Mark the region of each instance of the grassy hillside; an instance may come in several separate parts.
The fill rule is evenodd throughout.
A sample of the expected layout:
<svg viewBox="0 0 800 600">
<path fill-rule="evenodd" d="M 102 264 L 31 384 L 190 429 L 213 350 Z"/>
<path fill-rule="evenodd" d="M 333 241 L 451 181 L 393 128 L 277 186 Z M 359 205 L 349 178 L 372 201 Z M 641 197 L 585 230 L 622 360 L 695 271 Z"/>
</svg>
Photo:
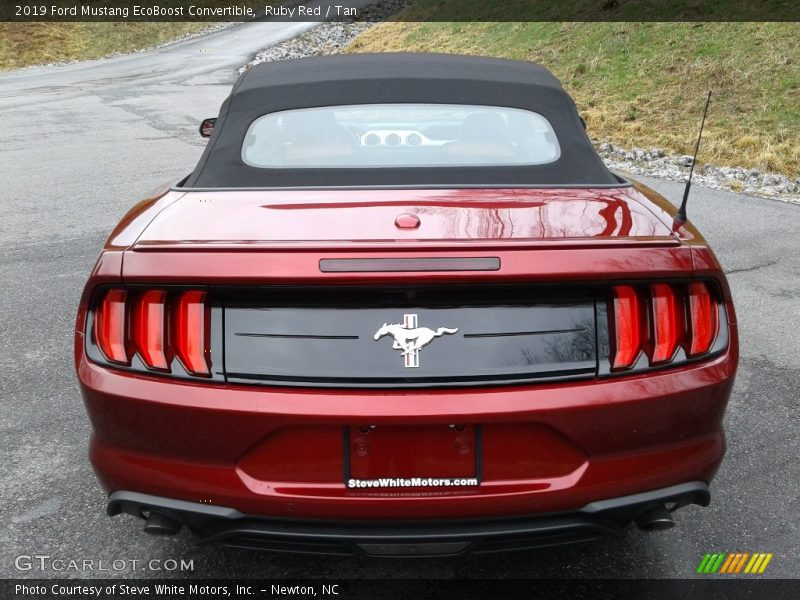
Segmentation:
<svg viewBox="0 0 800 600">
<path fill-rule="evenodd" d="M 701 161 L 724 166 L 746 166 L 800 177 L 800 24 L 796 23 L 487 23 L 386 23 L 363 34 L 349 47 L 349 52 L 381 51 L 425 51 L 476 54 L 531 60 L 551 69 L 575 98 L 593 137 L 628 147 L 661 147 L 674 152 L 690 154 L 699 124 L 705 92 L 712 88 L 715 96 L 704 137 Z"/>
<path fill-rule="evenodd" d="M 115 22 L 22 22 L 16 23 L 0 21 L 0 71 L 47 63 L 65 61 L 88 60 L 152 47 L 209 27 L 214 23 L 202 22 L 137 22 L 133 21 Z M 205 7 L 225 7 L 235 5 L 246 5 L 260 10 L 271 0 L 239 0 L 235 4 L 229 0 L 196 0 L 191 3 L 180 0 L 160 0 L 156 2 L 139 2 L 140 6 L 182 7 L 186 12 L 189 4 Z M 101 6 L 108 4 L 107 0 L 81 0 L 80 5 L 94 4 Z M 55 2 L 36 3 L 47 6 L 60 3 L 71 5 L 76 3 L 60 0 Z"/>
<path fill-rule="evenodd" d="M 32 65 L 71 60 L 88 60 L 119 53 L 124 53 L 157 45 L 209 26 L 209 23 L 168 22 L 148 23 L 126 22 L 82 23 L 18 23 L 0 22 L 0 70 L 18 68 Z"/>
</svg>

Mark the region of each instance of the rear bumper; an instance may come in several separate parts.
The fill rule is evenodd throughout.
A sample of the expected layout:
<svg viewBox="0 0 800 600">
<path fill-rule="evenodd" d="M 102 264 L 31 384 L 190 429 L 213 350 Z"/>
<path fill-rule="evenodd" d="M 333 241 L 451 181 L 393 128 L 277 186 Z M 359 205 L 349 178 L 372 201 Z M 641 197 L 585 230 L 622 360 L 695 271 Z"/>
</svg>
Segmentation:
<svg viewBox="0 0 800 600">
<path fill-rule="evenodd" d="M 94 428 L 89 457 L 106 492 L 124 490 L 235 509 L 242 514 L 281 519 L 380 520 L 500 518 L 574 511 L 596 502 L 695 481 L 711 482 L 726 450 L 722 419 L 734 380 L 737 359 L 734 342 L 725 353 L 707 362 L 640 375 L 579 382 L 484 388 L 419 390 L 332 390 L 243 386 L 166 380 L 106 369 L 79 355 L 78 372 L 83 396 Z M 376 493 L 345 488 L 342 458 L 342 429 L 349 426 L 454 424 L 479 424 L 484 432 L 483 453 L 494 453 L 493 472 L 487 464 L 479 487 L 421 494 L 386 489 Z M 525 444 L 506 432 L 527 430 Z M 509 467 L 505 457 L 526 458 Z"/>
<path fill-rule="evenodd" d="M 665 505 L 672 511 L 690 504 L 708 506 L 710 499 L 708 486 L 702 482 L 690 482 L 653 491 L 591 503 L 576 511 L 562 513 L 498 519 L 451 520 L 394 522 L 390 521 L 332 521 L 259 518 L 245 515 L 235 509 L 183 501 L 124 491 L 115 491 L 108 498 L 107 511 L 110 516 L 124 513 L 143 518 L 156 512 L 176 520 L 190 529 L 198 543 L 219 543 L 232 546 L 277 551 L 343 555 L 359 553 L 388 556 L 449 555 L 471 552 L 489 552 L 532 548 L 589 541 L 605 536 L 619 535 L 630 522 L 651 508 Z"/>
</svg>

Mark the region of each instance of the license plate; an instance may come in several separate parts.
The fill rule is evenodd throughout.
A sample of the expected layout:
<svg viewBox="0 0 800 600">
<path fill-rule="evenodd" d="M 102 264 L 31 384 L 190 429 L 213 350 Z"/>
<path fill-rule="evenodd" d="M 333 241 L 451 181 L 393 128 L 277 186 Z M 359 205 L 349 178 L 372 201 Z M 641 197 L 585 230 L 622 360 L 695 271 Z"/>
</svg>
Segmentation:
<svg viewBox="0 0 800 600">
<path fill-rule="evenodd" d="M 393 488 L 460 488 L 478 485 L 480 476 L 480 429 L 476 426 L 423 425 L 419 426 L 375 426 L 351 427 L 346 430 L 345 482 L 348 489 Z"/>
</svg>

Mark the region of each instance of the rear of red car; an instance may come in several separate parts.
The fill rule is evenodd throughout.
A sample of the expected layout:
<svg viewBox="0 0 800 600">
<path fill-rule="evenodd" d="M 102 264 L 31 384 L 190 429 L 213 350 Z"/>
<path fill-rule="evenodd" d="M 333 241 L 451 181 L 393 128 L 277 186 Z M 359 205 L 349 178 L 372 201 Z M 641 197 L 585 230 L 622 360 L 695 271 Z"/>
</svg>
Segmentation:
<svg viewBox="0 0 800 600">
<path fill-rule="evenodd" d="M 84 292 L 76 328 L 76 362 L 83 395 L 94 427 L 90 459 L 109 496 L 109 514 L 125 512 L 146 518 L 149 531 L 171 533 L 186 524 L 201 539 L 243 546 L 310 552 L 392 554 L 487 551 L 583 540 L 618 531 L 634 520 L 643 528 L 669 527 L 674 508 L 710 502 L 708 486 L 724 455 L 723 413 L 732 388 L 738 356 L 735 314 L 723 272 L 701 236 L 690 225 L 673 232 L 667 202 L 645 188 L 226 191 L 173 191 L 142 204 L 113 233 Z"/>
</svg>

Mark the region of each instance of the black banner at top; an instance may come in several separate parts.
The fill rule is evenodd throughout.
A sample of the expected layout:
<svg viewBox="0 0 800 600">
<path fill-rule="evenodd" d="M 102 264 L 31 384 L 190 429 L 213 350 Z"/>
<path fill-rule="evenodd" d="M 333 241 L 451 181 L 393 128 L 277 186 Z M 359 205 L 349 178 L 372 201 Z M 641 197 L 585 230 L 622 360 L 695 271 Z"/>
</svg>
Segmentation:
<svg viewBox="0 0 800 600">
<path fill-rule="evenodd" d="M 800 21 L 800 3 L 796 0 L 469 0 L 317 0 L 306 2 L 283 0 L 4 0 L 0 5 L 0 21 L 35 22 L 57 22 L 62 21 L 85 22 L 185 21 L 209 22 L 244 21 L 265 19 L 290 22 L 337 21 L 364 21 L 377 20 L 392 12 L 395 20 L 413 22 L 431 22 L 564 21 L 579 22 L 622 21 L 700 22 L 767 21 Z"/>
</svg>

